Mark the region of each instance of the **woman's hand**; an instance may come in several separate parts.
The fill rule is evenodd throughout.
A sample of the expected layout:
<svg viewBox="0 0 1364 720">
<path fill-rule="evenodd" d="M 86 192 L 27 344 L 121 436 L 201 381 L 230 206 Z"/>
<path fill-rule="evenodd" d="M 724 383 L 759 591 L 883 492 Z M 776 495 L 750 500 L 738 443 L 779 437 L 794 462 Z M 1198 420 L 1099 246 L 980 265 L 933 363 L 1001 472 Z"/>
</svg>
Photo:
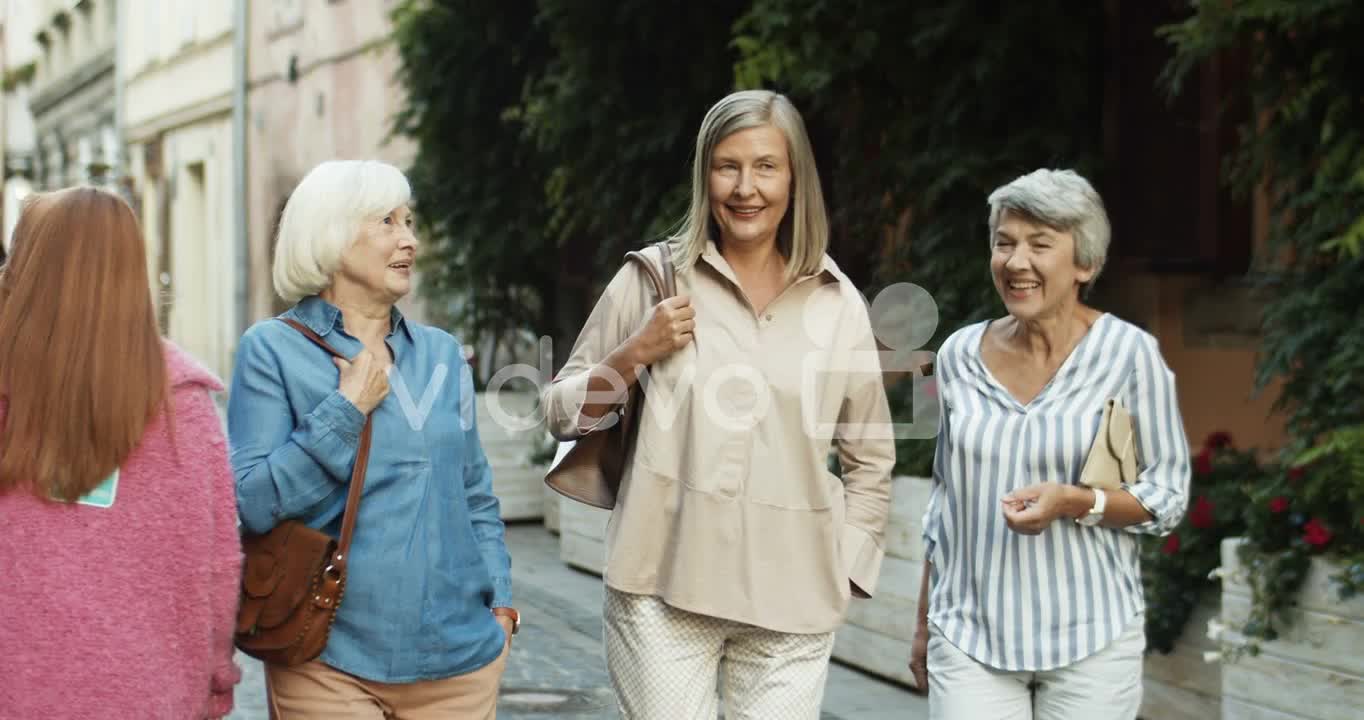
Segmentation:
<svg viewBox="0 0 1364 720">
<path fill-rule="evenodd" d="M 383 367 L 369 350 L 363 350 L 351 361 L 334 357 L 334 361 L 340 372 L 338 388 L 342 395 L 364 414 L 368 415 L 379 405 L 389 392 L 387 369 Z"/>
<path fill-rule="evenodd" d="M 927 660 L 927 651 L 929 635 L 929 629 L 926 623 L 919 623 L 913 638 L 909 668 L 913 676 L 916 692 L 926 695 L 929 690 Z"/>
<path fill-rule="evenodd" d="M 504 615 L 496 615 L 495 618 L 499 625 L 504 630 L 504 652 L 508 649 L 512 641 L 514 627 L 514 623 L 512 619 Z"/>
<path fill-rule="evenodd" d="M 640 365 L 649 366 L 683 348 L 692 341 L 695 324 L 695 311 L 692 307 L 689 296 L 679 295 L 664 300 L 653 307 L 641 328 L 630 338 L 634 348 L 635 361 Z"/>
<path fill-rule="evenodd" d="M 1076 508 L 1082 505 L 1087 509 L 1092 503 L 1085 504 L 1082 496 L 1091 494 L 1088 488 L 1048 482 L 1030 486 L 1016 490 L 1002 498 L 1003 513 L 1009 528 L 1018 533 L 1030 535 L 1039 534 L 1050 526 L 1053 521 L 1060 517 L 1077 517 Z"/>
</svg>

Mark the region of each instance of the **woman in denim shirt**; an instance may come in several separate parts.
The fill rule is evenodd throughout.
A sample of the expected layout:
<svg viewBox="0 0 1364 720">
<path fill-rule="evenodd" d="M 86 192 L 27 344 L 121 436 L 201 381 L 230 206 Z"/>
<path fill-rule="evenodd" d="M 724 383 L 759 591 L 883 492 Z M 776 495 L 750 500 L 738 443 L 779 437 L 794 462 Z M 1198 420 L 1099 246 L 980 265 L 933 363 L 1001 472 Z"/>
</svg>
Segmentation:
<svg viewBox="0 0 1364 720">
<path fill-rule="evenodd" d="M 489 467 L 476 431 L 469 375 L 459 343 L 444 331 L 410 322 L 393 305 L 409 292 L 418 243 L 412 233 L 408 182 L 397 168 L 374 162 L 324 162 L 308 174 L 291 195 L 281 219 L 274 262 L 274 285 L 281 298 L 298 303 L 283 315 L 307 325 L 350 361 L 334 360 L 278 318 L 259 322 L 244 334 L 236 358 L 228 417 L 239 510 L 244 530 L 260 534 L 289 518 L 338 536 L 359 437 L 367 415 L 373 416 L 373 443 L 352 546 L 345 596 L 321 658 L 296 667 L 266 666 L 272 716 L 279 718 L 494 718 L 497 688 L 518 617 L 511 607 L 510 563 Z"/>
</svg>

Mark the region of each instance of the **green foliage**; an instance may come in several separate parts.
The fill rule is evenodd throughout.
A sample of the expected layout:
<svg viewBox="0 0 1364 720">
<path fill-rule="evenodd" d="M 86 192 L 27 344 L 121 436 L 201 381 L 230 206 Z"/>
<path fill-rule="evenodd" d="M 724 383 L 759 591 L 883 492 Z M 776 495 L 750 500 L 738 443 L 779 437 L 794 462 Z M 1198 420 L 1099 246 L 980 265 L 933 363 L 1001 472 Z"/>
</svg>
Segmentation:
<svg viewBox="0 0 1364 720">
<path fill-rule="evenodd" d="M 1166 73 L 1170 88 L 1176 88 L 1202 63 L 1224 52 L 1243 51 L 1251 66 L 1250 82 L 1243 89 L 1254 119 L 1240 130 L 1241 143 L 1226 161 L 1228 183 L 1243 194 L 1263 186 L 1269 201 L 1271 250 L 1284 256 L 1272 287 L 1275 297 L 1266 308 L 1264 355 L 1260 368 L 1259 385 L 1282 379 L 1279 407 L 1290 413 L 1290 426 L 1299 447 L 1309 445 L 1325 431 L 1364 420 L 1364 331 L 1354 314 L 1364 297 L 1364 283 L 1358 282 L 1364 263 L 1358 249 L 1364 229 L 1364 122 L 1360 113 L 1364 92 L 1364 6 L 1353 0 L 1247 0 L 1234 3 L 1198 3 L 1196 13 L 1183 23 L 1162 30 L 1176 51 Z"/>
<path fill-rule="evenodd" d="M 736 87 L 766 86 L 789 94 L 802 110 L 814 143 L 833 223 L 832 255 L 868 295 L 891 283 L 911 280 L 931 292 L 941 312 L 934 348 L 953 330 L 999 311 L 986 269 L 985 196 L 996 186 L 1039 166 L 1074 167 L 1092 176 L 1098 170 L 1102 19 L 1100 6 L 1080 0 L 1005 5 L 974 0 L 939 0 L 929 3 L 805 0 L 682 3 L 516 0 L 493 5 L 453 0 L 406 0 L 395 13 L 397 41 L 409 103 L 394 128 L 419 146 L 411 173 L 428 250 L 423 270 L 425 294 L 447 305 L 452 319 L 480 337 L 526 328 L 551 336 L 561 360 L 603 282 L 618 266 L 624 250 L 661 235 L 685 210 L 694 134 L 707 107 Z M 926 475 L 931 461 L 932 441 L 904 441 L 900 471 Z M 911 414 L 905 384 L 893 390 L 900 416 Z M 1019 27 L 1045 27 L 1049 43 Z"/>
<path fill-rule="evenodd" d="M 424 240 L 423 291 L 476 339 L 529 329 L 552 337 L 561 360 L 602 284 L 618 268 L 622 251 L 663 234 L 685 209 L 694 134 L 707 107 L 735 87 L 768 87 L 788 94 L 802 111 L 813 141 L 833 224 L 832 254 L 869 297 L 891 282 L 913 281 L 932 293 L 941 314 L 932 349 L 952 331 L 1001 311 L 987 275 L 986 196 L 991 189 L 1037 167 L 1074 167 L 1104 189 L 1100 131 L 1105 58 L 1103 5 L 1086 0 L 889 2 L 884 0 L 760 0 L 684 3 L 590 0 L 404 0 L 393 16 L 408 104 L 393 129 L 418 145 L 411 171 Z M 1364 504 L 1364 325 L 1355 318 L 1364 295 L 1364 45 L 1364 6 L 1352 0 L 1197 2 L 1188 21 L 1162 29 L 1174 51 L 1164 80 L 1172 94 L 1208 60 L 1237 50 L 1250 59 L 1250 81 L 1242 88 L 1253 118 L 1223 168 L 1228 185 L 1244 195 L 1263 188 L 1269 204 L 1272 269 L 1259 383 L 1281 382 L 1279 407 L 1289 413 L 1295 470 L 1274 470 L 1231 448 L 1207 449 L 1191 513 L 1171 540 L 1151 540 L 1144 549 L 1150 647 L 1167 650 L 1212 582 L 1220 538 L 1242 532 L 1255 602 L 1248 634 L 1273 638 L 1313 555 L 1329 551 L 1345 561 L 1338 579 L 1345 594 L 1364 588 L 1364 539 L 1355 509 Z M 901 441 L 899 473 L 929 474 L 933 441 Z M 890 390 L 898 416 L 910 416 L 907 382 Z"/>
<path fill-rule="evenodd" d="M 1276 379 L 1283 383 L 1277 406 L 1289 412 L 1289 428 L 1294 440 L 1294 450 L 1309 446 L 1331 429 L 1364 421 L 1364 324 L 1358 321 L 1358 309 L 1364 302 L 1364 257 L 1336 259 L 1323 252 L 1311 254 L 1315 261 L 1288 268 L 1283 274 L 1264 312 L 1265 335 L 1259 371 L 1262 385 Z"/>
<path fill-rule="evenodd" d="M 530 134 L 519 118 L 528 75 L 542 73 L 550 60 L 548 36 L 533 23 L 537 8 L 532 0 L 508 0 L 498 3 L 413 1 L 402 3 L 394 13 L 395 37 L 401 63 L 398 76 L 407 91 L 408 103 L 395 119 L 394 132 L 416 142 L 416 160 L 407 171 L 415 192 L 418 223 L 427 246 L 422 255 L 422 290 L 429 297 L 443 301 L 448 315 L 476 333 L 500 334 L 512 328 L 533 327 L 542 322 L 533 300 L 556 287 L 553 241 L 542 232 L 549 215 L 542 191 L 554 168 L 525 138 Z"/>
<path fill-rule="evenodd" d="M 741 6 L 719 2 L 657 4 L 640 0 L 511 0 L 492 4 L 452 0 L 406 0 L 395 13 L 396 36 L 409 103 L 394 129 L 419 146 L 410 175 L 419 201 L 423 235 L 431 239 L 422 276 L 427 297 L 451 303 L 452 319 L 480 338 L 526 328 L 553 338 L 556 358 L 562 361 L 605 280 L 619 268 L 624 252 L 661 235 L 684 211 L 695 132 L 706 109 L 733 88 L 728 28 Z"/>
<path fill-rule="evenodd" d="M 734 44 L 742 56 L 734 71 L 737 85 L 770 87 L 787 93 L 802 111 L 816 147 L 833 222 L 833 255 L 872 297 L 879 286 L 911 281 L 931 292 L 941 316 L 931 349 L 964 325 L 1002 312 L 988 276 L 987 194 L 996 187 L 1038 167 L 1070 167 L 1095 178 L 1101 149 L 1099 88 L 1102 83 L 1103 6 L 1093 2 L 1057 0 L 1005 4 L 964 0 L 906 3 L 869 0 L 754 0 L 735 26 Z M 897 471 L 922 476 L 930 473 L 933 441 L 909 440 L 899 442 Z M 891 391 L 898 415 L 909 417 L 907 382 Z M 907 233 L 893 230 L 899 222 L 907 223 Z"/>
<path fill-rule="evenodd" d="M 1243 534 L 1246 526 L 1241 514 L 1245 506 L 1244 484 L 1264 474 L 1254 453 L 1233 448 L 1229 436 L 1215 434 L 1207 440 L 1195 463 L 1194 496 L 1184 519 L 1168 537 L 1149 537 L 1144 540 L 1142 550 L 1142 568 L 1146 602 L 1146 635 L 1148 650 L 1169 653 L 1184 630 L 1190 616 L 1204 599 L 1220 591 L 1220 583 L 1209 574 L 1221 565 L 1221 540 Z"/>
<path fill-rule="evenodd" d="M 32 82 L 36 72 L 36 63 L 32 61 L 11 68 L 5 69 L 0 85 L 4 92 L 12 92 L 20 86 Z"/>
<path fill-rule="evenodd" d="M 1240 129 L 1240 143 L 1225 161 L 1227 184 L 1244 194 L 1261 188 L 1268 200 L 1271 260 L 1260 258 L 1271 272 L 1272 297 L 1266 307 L 1259 385 L 1282 381 L 1277 407 L 1289 413 L 1289 471 L 1264 474 L 1246 484 L 1244 563 L 1254 598 L 1248 623 L 1240 631 L 1252 642 L 1276 638 L 1314 554 L 1329 553 L 1344 562 L 1340 590 L 1347 595 L 1364 586 L 1364 537 L 1357 517 L 1364 490 L 1364 334 L 1356 312 L 1364 298 L 1364 259 L 1359 251 L 1364 227 L 1364 75 L 1364 6 L 1353 0 L 1241 0 L 1235 3 L 1199 2 L 1189 20 L 1162 30 L 1175 49 L 1165 77 L 1173 90 L 1205 62 L 1227 52 L 1241 52 L 1250 64 L 1250 80 L 1241 90 L 1249 104 L 1251 121 Z"/>
</svg>

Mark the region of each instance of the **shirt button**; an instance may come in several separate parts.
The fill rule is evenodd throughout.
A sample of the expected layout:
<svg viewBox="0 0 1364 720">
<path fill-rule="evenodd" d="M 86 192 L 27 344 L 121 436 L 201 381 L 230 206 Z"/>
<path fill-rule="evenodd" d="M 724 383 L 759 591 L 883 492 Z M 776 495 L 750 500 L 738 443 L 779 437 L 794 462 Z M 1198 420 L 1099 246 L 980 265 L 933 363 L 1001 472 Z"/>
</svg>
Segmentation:
<svg viewBox="0 0 1364 720">
<path fill-rule="evenodd" d="M 765 320 L 769 322 L 773 320 L 773 316 L 772 314 L 768 314 L 765 316 Z"/>
</svg>

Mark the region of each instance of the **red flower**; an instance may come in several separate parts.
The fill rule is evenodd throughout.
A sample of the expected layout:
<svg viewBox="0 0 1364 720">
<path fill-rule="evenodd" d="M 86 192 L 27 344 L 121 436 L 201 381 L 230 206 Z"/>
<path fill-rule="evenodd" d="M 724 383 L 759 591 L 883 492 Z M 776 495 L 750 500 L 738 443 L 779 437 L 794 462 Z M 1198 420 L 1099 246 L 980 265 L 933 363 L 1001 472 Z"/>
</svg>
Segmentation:
<svg viewBox="0 0 1364 720">
<path fill-rule="evenodd" d="M 1333 537 L 1332 532 L 1328 529 L 1315 518 L 1311 518 L 1304 526 L 1304 530 L 1303 539 L 1309 544 L 1318 548 L 1322 547 L 1329 543 Z"/>
<path fill-rule="evenodd" d="M 1160 550 L 1162 553 L 1168 555 L 1172 555 L 1176 553 L 1180 550 L 1180 538 L 1178 534 L 1171 534 Z"/>
<path fill-rule="evenodd" d="M 1285 512 L 1289 507 L 1290 503 L 1287 497 L 1279 496 L 1270 500 L 1269 505 L 1270 512 L 1277 514 Z"/>
<path fill-rule="evenodd" d="M 1287 476 L 1290 482 L 1295 484 L 1301 480 L 1305 474 L 1305 469 L 1300 466 L 1288 469 Z"/>
<path fill-rule="evenodd" d="M 1227 431 L 1217 431 L 1210 434 L 1205 441 L 1204 447 L 1213 450 L 1218 450 L 1231 447 L 1233 443 L 1232 437 Z"/>
<path fill-rule="evenodd" d="M 1213 505 L 1206 497 L 1201 495 L 1197 497 L 1194 506 L 1190 513 L 1190 521 L 1193 527 L 1200 529 L 1206 529 L 1211 527 L 1215 524 L 1214 509 Z"/>
<path fill-rule="evenodd" d="M 1211 452 L 1207 449 L 1205 449 L 1197 455 L 1194 461 L 1194 470 L 1197 475 L 1205 475 L 1212 472 L 1212 463 Z"/>
</svg>

